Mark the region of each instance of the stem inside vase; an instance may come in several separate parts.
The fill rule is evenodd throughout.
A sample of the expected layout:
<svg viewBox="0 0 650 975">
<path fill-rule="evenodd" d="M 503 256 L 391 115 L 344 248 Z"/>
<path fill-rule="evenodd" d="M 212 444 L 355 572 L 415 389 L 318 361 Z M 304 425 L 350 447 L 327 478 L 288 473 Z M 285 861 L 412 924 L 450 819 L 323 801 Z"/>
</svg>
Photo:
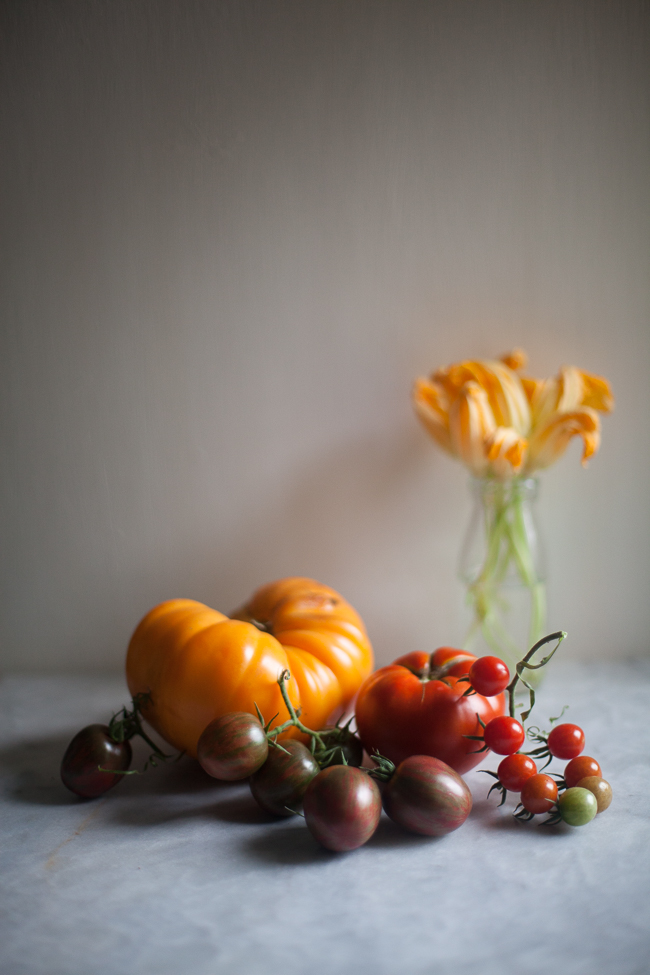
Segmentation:
<svg viewBox="0 0 650 975">
<path fill-rule="evenodd" d="M 467 587 L 467 601 L 472 611 L 472 620 L 464 645 L 465 649 L 477 654 L 488 653 L 501 657 L 511 669 L 529 648 L 540 639 L 546 628 L 546 610 L 544 561 L 534 511 L 538 485 L 534 478 L 518 479 L 507 481 L 489 479 L 473 481 L 475 508 L 462 552 L 460 574 Z"/>
</svg>

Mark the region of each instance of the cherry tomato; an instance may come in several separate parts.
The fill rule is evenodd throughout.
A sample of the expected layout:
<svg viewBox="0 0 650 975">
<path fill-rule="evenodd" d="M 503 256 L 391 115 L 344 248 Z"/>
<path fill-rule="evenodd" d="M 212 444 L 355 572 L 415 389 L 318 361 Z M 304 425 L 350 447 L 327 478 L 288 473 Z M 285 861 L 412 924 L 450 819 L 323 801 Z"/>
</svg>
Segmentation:
<svg viewBox="0 0 650 975">
<path fill-rule="evenodd" d="M 572 759 L 580 755 L 584 748 L 585 744 L 585 738 L 584 733 L 580 727 L 576 725 L 568 723 L 564 723 L 555 727 L 548 735 L 548 747 L 549 751 L 554 757 L 565 760 Z"/>
<path fill-rule="evenodd" d="M 63 757 L 61 765 L 61 778 L 65 786 L 74 793 L 85 798 L 92 798 L 102 795 L 117 784 L 124 776 L 100 771 L 98 767 L 120 771 L 128 770 L 132 757 L 132 750 L 129 741 L 116 742 L 109 736 L 109 727 L 101 724 L 92 724 L 81 730 L 71 741 Z"/>
<path fill-rule="evenodd" d="M 554 779 L 543 773 L 537 773 L 526 780 L 521 791 L 521 803 L 528 812 L 538 814 L 549 812 L 557 799 L 558 793 L 558 788 Z"/>
<path fill-rule="evenodd" d="M 502 695 L 488 699 L 479 694 L 463 697 L 468 685 L 464 682 L 458 683 L 458 678 L 467 675 L 476 657 L 463 651 L 443 646 L 430 655 L 419 651 L 398 658 L 394 663 L 375 672 L 361 687 L 356 704 L 356 717 L 359 736 L 369 754 L 379 752 L 398 765 L 410 755 L 429 755 L 439 759 L 461 774 L 481 762 L 480 745 L 463 736 L 482 734 L 477 715 L 486 723 L 503 712 L 505 703 Z M 453 660 L 459 661 L 442 674 L 445 683 L 435 675 Z"/>
<path fill-rule="evenodd" d="M 610 784 L 603 778 L 596 776 L 588 776 L 579 780 L 577 784 L 577 788 L 586 788 L 595 795 L 597 802 L 597 812 L 599 813 L 608 808 L 612 800 L 612 789 Z"/>
<path fill-rule="evenodd" d="M 302 743 L 294 739 L 282 741 L 282 748 L 271 746 L 266 762 L 250 777 L 250 788 L 254 798 L 263 809 L 277 816 L 290 816 L 295 807 L 301 804 L 305 792 L 310 782 L 319 772 L 319 767 L 308 748 Z"/>
<path fill-rule="evenodd" d="M 595 795 L 587 789 L 576 787 L 569 787 L 560 797 L 557 804 L 559 813 L 563 821 L 572 826 L 577 827 L 587 824 L 597 815 L 598 805 Z"/>
<path fill-rule="evenodd" d="M 517 793 L 521 791 L 525 783 L 529 778 L 537 773 L 537 766 L 533 759 L 523 754 L 518 753 L 506 756 L 501 762 L 498 767 L 497 772 L 500 782 L 506 790 Z"/>
<path fill-rule="evenodd" d="M 491 697 L 502 693 L 510 682 L 510 674 L 507 666 L 502 660 L 494 656 L 485 656 L 477 659 L 472 665 L 469 671 L 469 676 L 472 687 L 480 694 L 486 697 Z"/>
<path fill-rule="evenodd" d="M 197 747 L 197 757 L 204 770 L 210 775 L 216 778 L 229 781 L 241 780 L 254 773 L 266 761 L 268 754 L 268 743 L 264 729 L 256 717 L 246 712 L 230 712 L 212 721 L 204 730 L 199 739 Z"/>
<path fill-rule="evenodd" d="M 602 777 L 601 767 L 596 760 L 588 756 L 582 755 L 571 760 L 564 769 L 564 777 L 568 788 L 576 786 L 580 779 L 590 776 L 595 776 Z"/>
<path fill-rule="evenodd" d="M 486 745 L 497 754 L 504 755 L 510 755 L 518 751 L 525 739 L 525 732 L 520 722 L 515 718 L 506 715 L 502 715 L 492 719 L 486 726 L 484 730 L 484 740 Z"/>
<path fill-rule="evenodd" d="M 320 772 L 310 783 L 304 795 L 303 806 L 306 823 L 313 836 L 328 849 L 339 852 L 352 850 L 364 844 L 375 832 L 380 818 L 382 805 L 380 791 L 375 781 L 359 769 L 354 767 L 340 765 L 329 767 Z"/>
<path fill-rule="evenodd" d="M 403 761 L 396 769 L 383 792 L 383 806 L 388 816 L 407 830 L 424 835 L 441 836 L 458 828 L 464 823 L 472 807 L 471 793 L 464 781 L 456 772 L 443 762 L 430 756 L 411 756 Z"/>
</svg>

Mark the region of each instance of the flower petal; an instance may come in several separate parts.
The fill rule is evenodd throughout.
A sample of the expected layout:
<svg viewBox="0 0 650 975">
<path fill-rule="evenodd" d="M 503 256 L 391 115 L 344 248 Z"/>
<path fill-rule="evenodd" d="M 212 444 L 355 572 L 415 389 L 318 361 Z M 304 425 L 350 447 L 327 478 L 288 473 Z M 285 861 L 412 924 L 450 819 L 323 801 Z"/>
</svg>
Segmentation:
<svg viewBox="0 0 650 975">
<path fill-rule="evenodd" d="M 472 380 L 478 383 L 486 392 L 497 425 L 514 428 L 523 436 L 527 435 L 530 425 L 530 412 L 528 402 L 518 375 L 501 362 L 494 360 L 469 360 L 450 367 L 435 374 L 435 379 L 441 379 L 452 396 L 460 391 L 468 381 Z"/>
<path fill-rule="evenodd" d="M 500 357 L 500 361 L 513 371 L 516 371 L 526 367 L 528 361 L 528 357 L 525 351 L 520 348 L 516 348 L 505 354 Z"/>
<path fill-rule="evenodd" d="M 458 396 L 451 406 L 449 418 L 449 426 L 452 449 L 476 476 L 482 476 L 486 471 L 489 464 L 485 444 L 488 437 L 494 432 L 496 425 L 486 391 L 477 382 L 469 381 L 462 388 Z"/>
<path fill-rule="evenodd" d="M 414 385 L 412 395 L 413 402 L 417 415 L 427 430 L 440 446 L 448 452 L 453 454 L 449 432 L 448 399 L 447 395 L 443 388 L 437 383 L 425 378 L 418 378 Z"/>
<path fill-rule="evenodd" d="M 583 387 L 583 394 L 582 405 L 607 413 L 611 412 L 614 407 L 614 398 L 609 384 L 605 378 L 584 372 L 581 372 Z"/>
<path fill-rule="evenodd" d="M 513 477 L 520 471 L 525 459 L 527 447 L 527 440 L 521 437 L 513 428 L 498 427 L 485 438 L 485 449 L 492 471 L 497 478 L 504 479 Z"/>
<path fill-rule="evenodd" d="M 596 411 L 589 407 L 583 407 L 570 413 L 557 414 L 543 427 L 534 433 L 530 440 L 528 458 L 526 465 L 526 473 L 549 466 L 563 454 L 573 436 L 582 436 L 584 446 L 582 462 L 584 467 L 589 459 L 598 449 L 600 444 L 600 420 Z"/>
</svg>

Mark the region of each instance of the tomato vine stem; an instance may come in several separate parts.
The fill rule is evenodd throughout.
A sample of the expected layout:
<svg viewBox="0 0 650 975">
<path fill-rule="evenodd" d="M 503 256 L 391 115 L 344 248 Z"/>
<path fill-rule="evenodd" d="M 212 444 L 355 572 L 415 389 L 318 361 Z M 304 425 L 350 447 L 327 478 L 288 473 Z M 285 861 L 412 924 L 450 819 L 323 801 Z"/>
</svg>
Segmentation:
<svg viewBox="0 0 650 975">
<path fill-rule="evenodd" d="M 526 669 L 535 670 L 542 668 L 549 662 L 567 635 L 566 631 L 557 631 L 544 637 L 537 642 L 516 665 L 516 675 L 506 689 L 509 703 L 509 713 L 511 717 L 516 717 L 515 708 L 515 690 L 519 680 L 529 691 L 530 704 L 528 710 L 521 713 L 520 718 L 522 723 L 527 720 L 535 704 L 535 690 L 525 679 L 523 674 Z M 559 641 L 552 651 L 536 664 L 530 663 L 531 658 L 545 645 L 555 640 Z"/>
</svg>

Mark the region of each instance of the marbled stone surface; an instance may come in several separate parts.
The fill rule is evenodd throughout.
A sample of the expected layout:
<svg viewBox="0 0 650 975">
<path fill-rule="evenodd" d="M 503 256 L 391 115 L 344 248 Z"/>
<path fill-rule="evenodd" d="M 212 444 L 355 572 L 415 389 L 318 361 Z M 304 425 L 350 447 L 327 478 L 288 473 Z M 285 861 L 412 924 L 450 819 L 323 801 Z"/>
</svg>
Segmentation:
<svg viewBox="0 0 650 975">
<path fill-rule="evenodd" d="M 102 799 L 84 802 L 66 792 L 58 777 L 59 760 L 72 734 L 86 723 L 105 720 L 127 700 L 125 684 L 117 678 L 9 677 L 0 686 L 2 785 L 2 838 L 0 971 L 5 975 L 325 975 L 336 973 L 434 975 L 601 975 L 640 975 L 650 970 L 650 778 L 647 731 L 650 696 L 650 666 L 639 665 L 578 667 L 558 664 L 542 686 L 535 714 L 540 724 L 570 702 L 567 718 L 585 727 L 588 754 L 598 758 L 615 791 L 612 807 L 585 828 L 523 826 L 512 819 L 513 800 L 498 810 L 495 800 L 485 801 L 489 777 L 471 773 L 466 777 L 476 798 L 472 816 L 460 830 L 439 841 L 405 834 L 383 816 L 378 832 L 366 846 L 348 855 L 332 854 L 318 847 L 300 819 L 274 821 L 255 806 L 246 784 L 216 784 L 190 760 L 129 778 Z M 136 749 L 140 763 L 147 751 Z"/>
</svg>

